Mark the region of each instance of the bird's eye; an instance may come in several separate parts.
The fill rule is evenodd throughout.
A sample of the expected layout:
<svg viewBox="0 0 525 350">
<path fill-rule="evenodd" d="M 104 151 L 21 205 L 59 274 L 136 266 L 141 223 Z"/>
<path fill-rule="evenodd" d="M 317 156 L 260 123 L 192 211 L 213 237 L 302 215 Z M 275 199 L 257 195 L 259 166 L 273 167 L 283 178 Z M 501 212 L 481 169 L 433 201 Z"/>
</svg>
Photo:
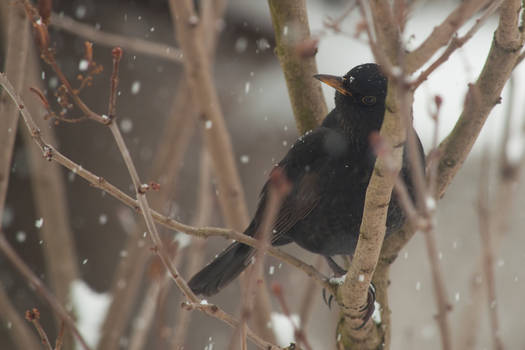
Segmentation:
<svg viewBox="0 0 525 350">
<path fill-rule="evenodd" d="M 376 102 L 376 97 L 374 96 L 364 96 L 361 100 L 363 104 L 368 105 L 374 105 Z"/>
</svg>

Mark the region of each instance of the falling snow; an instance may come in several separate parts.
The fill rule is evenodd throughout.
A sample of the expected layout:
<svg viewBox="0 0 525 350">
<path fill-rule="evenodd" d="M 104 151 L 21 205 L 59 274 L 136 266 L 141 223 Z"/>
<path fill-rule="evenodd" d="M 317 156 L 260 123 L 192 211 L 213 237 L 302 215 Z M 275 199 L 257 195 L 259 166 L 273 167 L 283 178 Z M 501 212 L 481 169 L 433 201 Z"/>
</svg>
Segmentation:
<svg viewBox="0 0 525 350">
<path fill-rule="evenodd" d="M 25 242 L 27 236 L 25 232 L 23 231 L 18 231 L 16 234 L 16 238 L 17 242 L 21 243 Z"/>
<path fill-rule="evenodd" d="M 213 125 L 213 122 L 210 120 L 206 120 L 205 125 L 205 129 L 211 129 Z"/>
<path fill-rule="evenodd" d="M 81 71 L 85 71 L 87 70 L 89 66 L 89 62 L 85 59 L 81 59 L 79 62 L 78 69 Z"/>
<path fill-rule="evenodd" d="M 75 15 L 78 19 L 82 19 L 86 16 L 87 12 L 87 7 L 84 5 L 80 5 L 76 7 L 75 11 Z"/>
<path fill-rule="evenodd" d="M 256 41 L 257 49 L 260 51 L 264 51 L 270 48 L 270 45 L 267 39 L 266 38 L 262 38 Z"/>
<path fill-rule="evenodd" d="M 99 224 L 101 225 L 105 225 L 107 223 L 108 219 L 107 215 L 105 214 L 100 214 L 99 218 L 98 219 Z"/>
<path fill-rule="evenodd" d="M 58 84 L 59 82 L 57 77 L 54 76 L 52 77 L 48 80 L 48 84 L 51 89 L 54 89 L 58 87 Z"/>
<path fill-rule="evenodd" d="M 134 81 L 131 86 L 131 93 L 134 95 L 138 94 L 140 90 L 141 86 L 141 83 L 138 81 Z"/>
<path fill-rule="evenodd" d="M 43 218 L 38 218 L 40 219 L 35 220 L 35 227 L 37 228 L 41 228 L 43 226 L 44 220 Z"/>
<path fill-rule="evenodd" d="M 247 50 L 248 42 L 246 38 L 244 37 L 240 37 L 236 40 L 235 45 L 235 50 L 237 53 L 241 53 Z"/>
<path fill-rule="evenodd" d="M 128 133 L 132 131 L 133 127 L 133 122 L 128 118 L 123 118 L 120 123 L 120 127 L 123 133 Z"/>
<path fill-rule="evenodd" d="M 245 164 L 249 163 L 250 159 L 251 158 L 247 155 L 241 155 L 240 158 L 240 162 L 244 164 Z"/>
</svg>

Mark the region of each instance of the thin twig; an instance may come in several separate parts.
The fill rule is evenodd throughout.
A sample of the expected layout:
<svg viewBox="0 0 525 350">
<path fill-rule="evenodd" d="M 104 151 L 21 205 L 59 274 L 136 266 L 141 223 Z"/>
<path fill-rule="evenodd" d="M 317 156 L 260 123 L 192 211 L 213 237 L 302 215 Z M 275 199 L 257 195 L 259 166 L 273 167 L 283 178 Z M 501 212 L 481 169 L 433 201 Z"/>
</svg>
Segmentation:
<svg viewBox="0 0 525 350">
<path fill-rule="evenodd" d="M 235 329 L 239 327 L 240 322 L 230 315 L 219 308 L 215 305 L 203 301 L 199 303 L 190 303 L 186 302 L 182 303 L 182 307 L 188 310 L 199 310 L 207 314 L 223 321 L 231 327 Z M 247 327 L 247 335 L 250 340 L 261 349 L 272 350 L 279 350 L 279 347 L 262 339 L 254 333 L 251 329 Z"/>
<path fill-rule="evenodd" d="M 318 286 L 313 279 L 307 279 L 305 287 L 303 289 L 304 293 L 301 299 L 300 307 L 299 308 L 300 326 L 303 330 L 306 329 L 306 325 L 308 322 L 311 314 L 313 310 L 314 303 L 314 299 L 319 289 Z M 323 259 L 321 256 L 318 256 L 314 264 L 314 267 L 319 270 L 321 266 Z"/>
<path fill-rule="evenodd" d="M 182 52 L 177 48 L 171 46 L 137 38 L 126 35 L 122 35 L 105 32 L 97 29 L 93 26 L 79 22 L 70 17 L 53 13 L 51 17 L 50 25 L 81 37 L 85 38 L 98 44 L 112 48 L 118 46 L 130 52 L 157 57 L 178 63 L 182 63 Z"/>
<path fill-rule="evenodd" d="M 482 270 L 485 277 L 485 281 L 484 285 L 486 289 L 487 303 L 492 341 L 494 350 L 503 350 L 503 344 L 499 333 L 500 331 L 498 317 L 498 305 L 496 295 L 494 269 L 494 233 L 492 232 L 493 222 L 492 224 L 493 217 L 489 205 L 490 201 L 488 189 L 489 187 L 489 178 L 488 176 L 490 167 L 489 162 L 489 154 L 486 147 L 482 157 L 479 186 L 478 214 L 482 251 Z"/>
<path fill-rule="evenodd" d="M 61 350 L 65 333 L 65 323 L 62 319 L 60 326 L 59 332 L 56 338 L 54 350 Z"/>
<path fill-rule="evenodd" d="M 118 79 L 117 79 L 119 64 L 122 54 L 121 50 L 117 49 L 113 51 L 113 69 L 111 81 L 109 112 L 111 117 L 111 122 L 107 124 L 113 136 L 126 165 L 134 186 L 138 203 L 144 217 L 148 231 L 152 240 L 155 245 L 156 251 L 163 263 L 167 268 L 176 284 L 191 302 L 197 302 L 199 299 L 193 292 L 181 277 L 176 267 L 171 260 L 161 240 L 153 219 L 145 193 L 147 189 L 141 182 L 131 156 L 116 122 L 114 121 L 115 115 L 115 100 L 117 91 Z"/>
<path fill-rule="evenodd" d="M 406 65 L 409 74 L 416 71 L 421 67 L 434 55 L 437 50 L 447 44 L 451 39 L 456 31 L 481 8 L 487 3 L 487 0 L 468 0 L 460 3 L 456 9 L 448 15 L 446 19 L 439 25 L 435 27 L 432 32 L 423 42 L 419 47 L 407 55 Z"/>
<path fill-rule="evenodd" d="M 31 310 L 27 310 L 25 314 L 25 318 L 30 322 L 31 322 L 37 331 L 40 337 L 42 345 L 48 350 L 53 350 L 46 332 L 45 331 L 40 323 L 39 318 L 40 320 L 40 313 L 38 309 L 34 308 Z"/>
<path fill-rule="evenodd" d="M 253 308 L 254 294 L 257 293 L 257 282 L 263 279 L 264 257 L 266 252 L 271 242 L 274 224 L 283 201 L 291 190 L 291 185 L 283 172 L 280 168 L 274 168 L 270 175 L 268 192 L 268 196 L 260 227 L 255 236 L 259 242 L 259 245 L 255 255 L 255 263 L 250 274 L 247 278 L 243 292 L 243 301 L 241 311 L 241 325 L 240 332 L 241 334 L 242 350 L 247 350 L 245 346 L 245 326 L 251 316 Z"/>
<path fill-rule="evenodd" d="M 414 89 L 415 89 L 422 83 L 427 80 L 428 76 L 437 68 L 447 60 L 455 50 L 462 47 L 465 43 L 471 39 L 478 30 L 486 21 L 499 7 L 502 4 L 503 0 L 498 0 L 492 2 L 485 10 L 481 17 L 477 19 L 467 33 L 461 37 L 453 36 L 447 48 L 429 67 L 424 70 L 412 84 Z"/>
<path fill-rule="evenodd" d="M 74 321 L 63 306 L 58 302 L 54 295 L 50 293 L 42 282 L 31 270 L 26 264 L 18 255 L 7 241 L 3 232 L 0 232 L 0 249 L 6 257 L 14 266 L 26 279 L 31 286 L 45 299 L 53 310 L 69 327 L 84 350 L 90 350 L 90 348 L 76 326 Z"/>
<path fill-rule="evenodd" d="M 21 315 L 19 311 L 15 308 L 0 279 L 0 310 L 2 310 L 1 316 L 3 319 L 5 324 L 11 325 L 9 335 L 12 339 L 12 343 L 17 346 L 17 349 L 24 350 L 40 350 L 41 347 L 33 332 Z"/>
<path fill-rule="evenodd" d="M 196 209 L 196 216 L 193 221 L 196 225 L 203 225 L 209 221 L 212 213 L 213 199 L 211 195 L 212 191 L 211 180 L 211 161 L 209 158 L 209 154 L 204 147 L 201 151 L 200 159 L 198 191 Z M 186 266 L 185 275 L 190 276 L 197 272 L 204 261 L 204 256 L 201 252 L 207 242 L 202 239 L 192 239 L 186 255 L 188 259 Z M 173 335 L 170 341 L 172 350 L 178 350 L 184 346 L 191 315 L 191 313 L 183 310 L 178 314 Z"/>
</svg>

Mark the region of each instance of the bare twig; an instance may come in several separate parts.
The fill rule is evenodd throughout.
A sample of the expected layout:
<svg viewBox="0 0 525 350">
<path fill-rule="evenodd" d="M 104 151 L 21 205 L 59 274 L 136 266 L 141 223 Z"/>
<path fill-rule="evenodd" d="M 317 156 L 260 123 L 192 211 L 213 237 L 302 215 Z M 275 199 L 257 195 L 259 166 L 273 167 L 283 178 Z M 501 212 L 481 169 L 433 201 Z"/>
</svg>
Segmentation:
<svg viewBox="0 0 525 350">
<path fill-rule="evenodd" d="M 212 191 L 211 180 L 211 168 L 209 154 L 205 148 L 201 151 L 200 162 L 199 181 L 197 202 L 195 211 L 197 215 L 194 220 L 195 225 L 203 225 L 209 221 L 212 211 L 213 199 L 211 195 Z M 190 276 L 197 272 L 204 261 L 204 255 L 201 253 L 207 241 L 200 239 L 192 239 L 187 255 L 188 259 L 185 275 Z M 184 346 L 191 315 L 192 314 L 182 309 L 178 315 L 175 328 L 172 339 L 170 341 L 172 350 L 178 350 Z"/>
<path fill-rule="evenodd" d="M 412 73 L 416 71 L 422 66 L 434 55 L 437 50 L 448 43 L 451 39 L 456 31 L 481 8 L 488 2 L 485 0 L 467 0 L 458 5 L 458 6 L 441 24 L 434 28 L 432 32 L 419 47 L 407 55 L 406 61 L 406 65 L 408 73 Z"/>
<path fill-rule="evenodd" d="M 141 209 L 149 233 L 152 240 L 155 245 L 156 251 L 163 263 L 167 268 L 176 284 L 191 302 L 195 302 L 199 300 L 197 296 L 193 293 L 185 281 L 181 277 L 176 267 L 171 260 L 161 240 L 158 232 L 153 220 L 148 201 L 145 193 L 147 189 L 141 182 L 127 146 L 117 125 L 114 121 L 115 113 L 115 100 L 117 92 L 118 72 L 119 64 L 122 54 L 122 50 L 118 48 L 113 50 L 113 69 L 111 81 L 109 112 L 111 122 L 107 124 L 113 136 L 127 167 L 135 189 L 138 204 Z"/>
<path fill-rule="evenodd" d="M 494 269 L 494 242 L 492 229 L 493 225 L 492 223 L 493 217 L 488 206 L 490 202 L 488 190 L 489 186 L 489 179 L 488 175 L 490 167 L 488 157 L 490 156 L 486 148 L 482 158 L 480 176 L 478 206 L 478 213 L 482 252 L 482 269 L 485 279 L 484 285 L 486 288 L 487 304 L 490 323 L 490 327 L 494 350 L 503 350 L 503 344 L 499 333 L 500 331 L 498 317 L 498 308 L 496 295 Z"/>
<path fill-rule="evenodd" d="M 161 291 L 166 285 L 170 278 L 168 273 L 163 276 L 156 276 L 155 280 L 151 282 L 147 290 L 143 299 L 142 304 L 135 318 L 132 331 L 131 332 L 132 336 L 128 347 L 129 350 L 138 350 L 143 349 L 146 343 L 147 337 L 153 323 L 158 303 L 158 299 Z"/>
<path fill-rule="evenodd" d="M 188 310 L 199 310 L 207 314 L 223 321 L 231 327 L 235 329 L 239 327 L 240 322 L 219 308 L 215 305 L 204 302 L 197 303 L 193 303 L 183 302 L 182 307 Z M 265 341 L 258 336 L 249 329 L 251 328 L 247 328 L 247 335 L 250 340 L 261 349 L 274 350 L 279 350 L 279 347 L 271 343 Z"/>
<path fill-rule="evenodd" d="M 259 242 L 259 245 L 255 255 L 255 263 L 250 274 L 246 279 L 245 284 L 241 314 L 241 324 L 240 328 L 241 340 L 243 346 L 242 349 L 246 350 L 245 341 L 246 336 L 245 331 L 245 326 L 251 315 L 253 307 L 254 295 L 257 291 L 257 282 L 262 280 L 263 276 L 264 258 L 272 237 L 275 220 L 278 214 L 283 201 L 291 190 L 291 185 L 283 172 L 280 168 L 274 168 L 271 173 L 269 182 L 268 197 L 260 226 L 258 231 L 255 236 Z"/>
<path fill-rule="evenodd" d="M 178 48 L 138 38 L 134 38 L 127 35 L 122 35 L 105 32 L 97 29 L 93 26 L 79 22 L 70 17 L 53 13 L 51 17 L 50 25 L 81 37 L 85 38 L 98 44 L 110 47 L 118 46 L 131 52 L 157 57 L 178 63 L 182 62 L 182 53 Z"/>
<path fill-rule="evenodd" d="M 2 317 L 7 324 L 11 324 L 12 326 L 9 332 L 14 344 L 18 349 L 23 350 L 27 349 L 30 350 L 40 350 L 41 348 L 36 337 L 34 335 L 27 323 L 23 318 L 18 310 L 16 310 L 3 286 L 0 280 L 0 310 L 2 310 Z"/>
<path fill-rule="evenodd" d="M 300 326 L 303 330 L 306 329 L 306 325 L 308 322 L 314 306 L 315 305 L 314 300 L 316 296 L 319 289 L 318 286 L 313 279 L 308 279 L 304 288 L 304 293 L 301 299 L 300 307 L 299 308 Z M 320 255 L 316 260 L 314 264 L 315 268 L 319 270 L 323 259 Z"/>
<path fill-rule="evenodd" d="M 61 350 L 62 346 L 63 346 L 65 330 L 65 323 L 62 319 L 62 323 L 61 321 L 59 332 L 56 338 L 54 350 Z"/>
<path fill-rule="evenodd" d="M 70 217 L 70 208 L 68 204 L 63 172 L 59 164 L 51 164 L 43 157 L 39 149 L 33 146 L 33 140 L 29 128 L 21 127 L 20 132 L 27 149 L 27 154 L 29 158 L 30 174 L 32 189 L 37 215 L 44 219 L 44 225 L 38 230 L 38 234 L 45 243 L 42 247 L 45 260 L 45 269 L 50 287 L 60 302 L 65 305 L 69 303 L 71 283 L 78 277 L 78 261 L 75 247 L 74 234 L 71 228 Z M 28 62 L 24 68 L 26 72 L 25 91 L 28 98 L 27 109 L 40 111 L 40 101 L 33 98 L 27 88 L 31 86 L 41 86 L 42 82 L 40 76 L 41 68 L 38 62 L 38 52 L 34 47 L 30 47 L 28 54 Z M 34 122 L 36 127 L 44 129 L 46 138 L 54 144 L 56 140 L 55 130 L 46 128 L 47 122 L 41 118 L 37 118 Z M 66 347 L 72 346 L 72 340 L 69 334 L 64 339 Z M 57 320 L 56 327 L 60 325 L 60 320 Z"/>
<path fill-rule="evenodd" d="M 467 41 L 471 39 L 478 30 L 485 22 L 499 7 L 502 4 L 503 0 L 498 0 L 492 2 L 485 10 L 482 16 L 476 20 L 476 21 L 466 34 L 461 37 L 453 36 L 449 44 L 446 49 L 429 67 L 424 70 L 412 84 L 414 89 L 424 82 L 433 71 L 446 61 L 455 50 L 462 47 Z"/>
<path fill-rule="evenodd" d="M 39 335 L 42 343 L 44 347 L 48 350 L 53 350 L 46 332 L 45 331 L 40 323 L 39 318 L 40 320 L 40 313 L 38 309 L 34 308 L 31 310 L 27 310 L 25 314 L 25 316 L 26 320 L 27 320 L 33 324 Z"/>
<path fill-rule="evenodd" d="M 23 276 L 34 289 L 40 295 L 45 299 L 53 310 L 69 327 L 84 350 L 90 350 L 90 348 L 78 330 L 73 319 L 66 310 L 48 290 L 38 277 L 34 274 L 26 264 L 17 254 L 8 242 L 2 232 L 0 232 L 0 249 L 6 257 Z"/>
</svg>

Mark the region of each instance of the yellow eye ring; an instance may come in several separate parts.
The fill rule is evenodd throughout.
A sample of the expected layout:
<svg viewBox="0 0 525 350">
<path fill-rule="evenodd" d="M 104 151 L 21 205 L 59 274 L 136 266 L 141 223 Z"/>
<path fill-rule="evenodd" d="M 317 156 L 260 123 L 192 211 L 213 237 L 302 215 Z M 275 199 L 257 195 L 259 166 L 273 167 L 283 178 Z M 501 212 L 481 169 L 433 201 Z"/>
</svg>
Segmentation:
<svg viewBox="0 0 525 350">
<path fill-rule="evenodd" d="M 374 96 L 363 96 L 361 100 L 363 104 L 370 106 L 375 104 L 376 102 L 376 97 Z"/>
</svg>

